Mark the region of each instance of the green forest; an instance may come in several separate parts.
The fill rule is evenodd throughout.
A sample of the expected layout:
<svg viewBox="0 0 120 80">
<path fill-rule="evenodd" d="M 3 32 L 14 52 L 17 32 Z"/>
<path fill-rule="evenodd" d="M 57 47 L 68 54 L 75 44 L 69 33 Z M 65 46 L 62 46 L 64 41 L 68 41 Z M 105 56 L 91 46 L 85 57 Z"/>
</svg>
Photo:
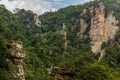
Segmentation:
<svg viewBox="0 0 120 80">
<path fill-rule="evenodd" d="M 55 67 L 61 67 L 66 69 L 71 70 L 75 73 L 71 76 L 64 76 L 64 78 L 59 80 L 120 80 L 120 31 L 117 32 L 114 40 L 111 40 L 104 44 L 103 47 L 106 47 L 105 53 L 106 53 L 104 57 L 99 62 L 98 59 L 101 53 L 94 54 L 91 50 L 90 43 L 89 45 L 90 39 L 88 38 L 78 38 L 77 33 L 78 33 L 80 28 L 79 23 L 75 22 L 81 18 L 86 18 L 86 22 L 90 25 L 89 23 L 90 21 L 90 14 L 91 13 L 87 12 L 86 16 L 82 16 L 81 14 L 85 8 L 88 12 L 90 6 L 97 6 L 99 2 L 103 2 L 106 8 L 106 12 L 111 11 L 113 11 L 114 16 L 119 20 L 118 24 L 120 29 L 120 1 L 118 0 L 95 0 L 90 2 L 80 5 L 74 6 L 70 6 L 63 8 L 59 9 L 58 11 L 52 12 L 47 12 L 43 14 L 38 16 L 38 17 L 41 22 L 41 27 L 38 27 L 34 22 L 34 17 L 36 14 L 29 10 L 20 9 L 13 13 L 6 9 L 5 5 L 0 5 L 0 80 L 20 80 L 19 78 L 13 77 L 12 72 L 14 68 L 15 70 L 15 65 L 8 62 L 6 62 L 6 59 L 11 57 L 10 54 L 10 50 L 8 49 L 8 45 L 11 40 L 20 41 L 24 42 L 23 43 L 23 48 L 26 53 L 26 56 L 24 60 L 23 65 L 25 72 L 25 79 L 28 80 L 50 80 L 50 79 L 53 75 L 52 73 L 48 73 L 46 69 L 52 66 Z M 64 38 L 63 40 L 63 35 L 60 34 L 60 32 L 63 28 L 63 26 L 65 26 L 66 36 L 65 40 Z M 76 25 L 75 29 L 71 31 L 71 29 L 75 24 L 76 23 Z M 67 41 L 67 47 L 64 47 L 64 42 Z M 88 32 L 84 33 L 85 34 Z"/>
</svg>

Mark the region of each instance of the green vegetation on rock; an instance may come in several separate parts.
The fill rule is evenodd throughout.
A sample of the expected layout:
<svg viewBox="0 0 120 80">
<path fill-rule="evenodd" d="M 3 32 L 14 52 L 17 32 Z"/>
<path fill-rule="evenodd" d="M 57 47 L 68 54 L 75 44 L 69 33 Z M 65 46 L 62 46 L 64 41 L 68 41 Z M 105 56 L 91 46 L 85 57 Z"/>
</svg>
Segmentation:
<svg viewBox="0 0 120 80">
<path fill-rule="evenodd" d="M 85 18 L 87 23 L 89 27 L 90 23 L 90 15 L 89 10 L 88 12 L 90 6 L 93 5 L 97 6 L 98 3 L 102 1 L 106 7 L 106 11 L 113 11 L 114 14 L 119 22 L 120 22 L 120 1 L 118 0 L 95 0 L 88 3 L 82 4 L 84 5 L 71 6 L 64 8 L 61 9 L 55 12 L 48 12 L 44 14 L 39 16 L 39 18 L 42 23 L 42 27 L 38 27 L 34 22 L 34 17 L 36 14 L 31 11 L 27 11 L 23 9 L 19 10 L 15 13 L 12 13 L 5 8 L 5 6 L 1 5 L 0 6 L 0 80 L 20 80 L 13 77 L 11 67 L 14 66 L 14 65 L 6 61 L 6 59 L 10 58 L 10 52 L 8 48 L 9 41 L 11 40 L 15 40 L 22 41 L 27 56 L 26 57 L 23 64 L 25 72 L 26 80 L 47 80 L 53 75 L 48 73 L 47 68 L 49 68 L 52 66 L 58 66 L 74 70 L 75 72 L 75 76 L 70 79 L 67 77 L 64 78 L 64 80 L 120 80 L 120 31 L 116 34 L 115 39 L 110 41 L 104 45 L 102 46 L 106 48 L 105 55 L 99 63 L 98 60 L 99 52 L 96 56 L 92 53 L 91 48 L 89 43 L 90 41 L 89 37 L 85 38 L 80 38 L 76 35 L 81 27 L 79 22 L 77 21 L 81 18 Z M 66 25 L 67 47 L 65 51 L 64 47 L 64 40 L 62 34 L 61 36 L 61 32 L 63 25 L 64 22 Z M 86 16 L 82 16 L 81 13 L 82 13 L 85 8 L 87 12 Z M 86 34 L 87 32 L 83 33 Z M 117 25 L 120 26 L 120 24 Z M 71 29 L 74 28 L 73 30 Z"/>
</svg>

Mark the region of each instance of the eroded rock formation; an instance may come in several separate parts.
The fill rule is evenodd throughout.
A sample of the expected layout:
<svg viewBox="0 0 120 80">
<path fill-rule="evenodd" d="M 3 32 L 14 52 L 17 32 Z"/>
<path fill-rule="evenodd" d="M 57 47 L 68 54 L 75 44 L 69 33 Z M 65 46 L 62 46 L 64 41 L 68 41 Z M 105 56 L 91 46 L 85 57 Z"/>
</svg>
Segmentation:
<svg viewBox="0 0 120 80">
<path fill-rule="evenodd" d="M 52 72 L 52 77 L 47 80 L 65 80 L 65 78 L 68 78 L 66 80 L 73 80 L 73 78 L 76 74 L 75 71 L 71 70 L 73 69 L 68 69 L 60 67 L 52 67 L 51 70 L 52 71 L 51 74 Z"/>
<path fill-rule="evenodd" d="M 80 27 L 80 32 L 77 33 L 77 36 L 81 38 L 84 36 L 84 32 L 85 32 L 88 25 L 87 24 L 84 19 L 81 18 L 80 20 L 80 24 L 81 28 Z"/>
<path fill-rule="evenodd" d="M 12 71 L 14 72 L 13 75 L 15 77 L 19 77 L 21 80 L 25 80 L 25 75 L 22 63 L 23 63 L 23 59 L 24 59 L 26 55 L 22 48 L 22 42 L 18 41 L 10 41 L 9 46 L 8 44 L 9 48 L 10 51 L 12 53 L 10 54 L 11 56 L 9 60 L 9 61 L 13 63 L 13 65 L 15 65 L 17 69 L 17 71 Z"/>
<path fill-rule="evenodd" d="M 35 24 L 39 27 L 43 27 L 41 25 L 41 21 L 39 20 L 38 15 L 36 15 L 34 16 L 34 20 Z"/>
<path fill-rule="evenodd" d="M 113 12 L 112 11 L 106 12 L 104 4 L 102 2 L 100 3 L 96 6 L 92 6 L 89 8 L 91 20 L 90 19 L 90 24 L 89 28 L 90 27 L 88 31 L 88 35 L 91 41 L 90 40 L 91 47 L 91 51 L 94 53 L 98 53 L 100 52 L 101 54 L 104 53 L 102 49 L 102 45 L 104 42 L 108 42 L 109 40 L 114 39 L 116 33 L 119 29 L 117 23 L 118 25 L 118 21 L 113 14 Z M 86 30 L 88 26 L 88 25 L 85 21 L 84 19 L 80 19 L 81 29 L 80 27 L 80 31 L 78 34 L 80 37 L 82 33 L 83 36 L 83 34 Z M 83 12 L 85 12 L 84 10 Z M 83 13 L 82 14 L 83 16 Z M 85 16 L 85 13 L 84 14 Z"/>
<path fill-rule="evenodd" d="M 91 16 L 92 14 L 91 21 L 91 25 L 90 29 L 89 36 L 91 40 L 91 42 L 90 42 L 93 53 L 97 53 L 101 51 L 101 48 L 102 42 L 106 41 L 105 40 L 105 9 L 104 11 L 105 8 L 103 4 L 101 3 L 100 2 L 99 7 L 95 8 L 94 7 L 90 8 L 94 10 L 91 10 Z M 95 16 L 94 14 L 95 11 Z"/>
<path fill-rule="evenodd" d="M 63 29 L 61 30 L 61 34 L 63 37 L 64 48 L 66 52 L 67 44 L 67 39 L 66 26 L 64 22 L 63 24 Z"/>
<path fill-rule="evenodd" d="M 96 8 L 94 8 L 92 7 L 93 10 L 91 10 L 91 14 L 92 16 L 94 11 L 95 13 L 96 14 L 92 17 L 91 18 L 91 28 L 89 34 L 89 36 L 91 40 L 91 46 L 93 53 L 97 53 L 101 51 L 101 47 L 103 43 L 103 42 L 107 42 L 108 40 L 113 39 L 116 33 L 119 29 L 117 25 L 118 23 L 118 22 L 115 17 L 112 12 L 110 12 L 107 14 L 107 18 L 105 18 L 105 8 L 103 3 L 99 3 L 99 6 Z"/>
</svg>

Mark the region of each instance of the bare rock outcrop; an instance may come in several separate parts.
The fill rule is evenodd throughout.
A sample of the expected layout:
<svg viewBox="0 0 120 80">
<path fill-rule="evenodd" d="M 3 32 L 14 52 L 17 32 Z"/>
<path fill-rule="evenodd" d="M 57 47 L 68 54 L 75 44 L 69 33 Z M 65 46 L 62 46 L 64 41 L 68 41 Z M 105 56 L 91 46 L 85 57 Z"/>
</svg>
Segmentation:
<svg viewBox="0 0 120 80">
<path fill-rule="evenodd" d="M 88 34 L 86 35 L 88 35 L 90 39 L 91 51 L 96 54 L 97 53 L 101 52 L 99 53 L 101 53 L 100 59 L 105 53 L 105 49 L 102 49 L 102 45 L 105 41 L 105 43 L 112 39 L 114 39 L 115 35 L 119 29 L 118 25 L 118 21 L 115 16 L 114 16 L 112 11 L 110 11 L 106 12 L 106 9 L 103 3 L 102 2 L 100 3 L 96 6 L 91 6 L 89 9 L 90 15 L 89 13 L 90 20 L 90 24 L 88 25 L 87 21 L 86 23 L 86 17 L 85 19 L 81 18 L 80 21 L 80 30 L 77 35 L 79 37 L 85 36 L 86 34 L 82 34 L 86 31 L 89 31 L 87 32 Z M 81 12 L 81 15 L 86 15 L 86 11 L 84 10 L 82 14 Z M 89 27 L 89 30 L 87 30 L 88 28 Z"/>
<path fill-rule="evenodd" d="M 106 37 L 105 41 L 109 41 L 107 40 L 112 39 L 114 38 L 117 31 L 119 31 L 119 28 L 117 24 L 118 24 L 118 19 L 117 21 L 114 15 L 113 17 L 113 12 L 110 12 L 108 15 L 107 19 L 106 17 L 105 28 L 105 33 L 106 31 L 105 35 L 105 39 Z"/>
<path fill-rule="evenodd" d="M 87 27 L 88 27 L 88 24 L 87 24 L 85 19 L 84 18 L 80 18 L 79 20 L 79 24 L 80 30 L 77 34 L 77 37 L 82 38 L 84 38 L 85 37 L 84 32 L 85 32 Z M 81 16 L 87 17 L 86 16 L 87 10 L 85 8 L 81 14 Z"/>
<path fill-rule="evenodd" d="M 101 46 L 102 44 L 105 40 L 105 9 L 104 11 L 105 8 L 103 4 L 101 3 L 100 2 L 99 7 L 95 8 L 91 7 L 93 8 L 90 8 L 94 10 L 91 10 L 91 16 L 92 14 L 91 21 L 91 25 L 90 29 L 89 36 L 91 40 L 91 42 L 90 42 L 93 53 L 97 53 L 101 51 Z M 94 14 L 95 11 L 95 16 Z"/>
<path fill-rule="evenodd" d="M 84 32 L 85 32 L 88 25 L 87 24 L 84 19 L 81 18 L 80 20 L 80 24 L 81 28 L 80 27 L 80 32 L 77 33 L 77 36 L 81 38 L 84 36 Z"/>
<path fill-rule="evenodd" d="M 22 63 L 23 63 L 23 59 L 24 59 L 26 55 L 22 48 L 23 48 L 22 43 L 23 42 L 17 41 L 10 41 L 9 46 L 8 44 L 9 48 L 9 49 L 11 53 L 10 55 L 12 56 L 8 59 L 8 61 L 13 63 L 13 65 L 15 65 L 17 69 L 17 71 L 13 71 L 13 75 L 14 77 L 18 77 L 22 80 L 25 80 L 25 74 Z"/>
<path fill-rule="evenodd" d="M 115 15 L 114 17 L 112 12 L 109 12 L 106 19 L 105 16 L 105 8 L 103 3 L 99 3 L 99 6 L 96 8 L 92 8 L 94 7 L 90 8 L 95 10 L 92 10 L 91 11 L 91 15 L 93 15 L 93 11 L 95 12 L 95 15 L 91 17 L 91 28 L 89 34 L 89 36 L 91 40 L 91 42 L 90 42 L 93 53 L 96 53 L 101 52 L 101 47 L 103 43 L 103 42 L 107 42 L 108 40 L 113 39 L 116 33 L 119 29 L 117 25 L 118 23 L 118 22 L 115 17 Z"/>
<path fill-rule="evenodd" d="M 73 78 L 76 74 L 74 70 L 60 67 L 52 67 L 51 69 L 52 77 L 51 77 L 47 80 L 65 80 L 66 76 L 68 79 L 66 80 L 73 80 Z"/>
<path fill-rule="evenodd" d="M 34 16 L 34 20 L 35 24 L 39 27 L 43 27 L 41 25 L 41 21 L 39 20 L 38 15 L 36 15 Z"/>
<path fill-rule="evenodd" d="M 67 44 L 67 39 L 66 26 L 64 22 L 63 24 L 63 29 L 61 30 L 61 34 L 63 38 L 64 48 L 66 52 Z"/>
</svg>

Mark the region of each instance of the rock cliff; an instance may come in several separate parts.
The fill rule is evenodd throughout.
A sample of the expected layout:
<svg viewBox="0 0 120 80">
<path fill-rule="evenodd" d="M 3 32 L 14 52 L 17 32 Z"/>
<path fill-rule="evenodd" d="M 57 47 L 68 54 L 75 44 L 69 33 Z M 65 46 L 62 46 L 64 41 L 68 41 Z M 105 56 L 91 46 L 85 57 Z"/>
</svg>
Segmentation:
<svg viewBox="0 0 120 80">
<path fill-rule="evenodd" d="M 41 25 L 41 21 L 39 20 L 38 15 L 36 15 L 34 16 L 34 20 L 35 24 L 39 27 L 43 27 Z"/>
<path fill-rule="evenodd" d="M 81 18 L 80 20 L 80 24 L 81 28 L 80 27 L 80 32 L 77 33 L 77 36 L 82 38 L 84 34 L 84 32 L 85 32 L 88 25 L 87 24 L 84 19 Z"/>
<path fill-rule="evenodd" d="M 63 25 L 63 29 L 61 30 L 61 34 L 63 38 L 62 37 L 63 41 L 64 45 L 63 43 L 64 47 L 64 48 L 66 52 L 67 44 L 67 39 L 66 26 L 64 22 Z"/>
<path fill-rule="evenodd" d="M 9 45 L 9 49 L 11 53 L 10 55 L 11 55 L 10 59 L 8 59 L 8 61 L 13 63 L 13 65 L 15 65 L 17 69 L 13 71 L 13 75 L 14 77 L 18 77 L 22 80 L 25 80 L 25 75 L 22 63 L 23 63 L 23 59 L 24 59 L 26 55 L 22 48 L 22 42 L 18 41 L 10 41 Z"/>
<path fill-rule="evenodd" d="M 107 18 L 105 18 L 105 8 L 103 3 L 99 3 L 99 6 L 96 8 L 92 8 L 91 11 L 91 15 L 93 15 L 93 10 L 95 13 L 96 14 L 92 17 L 91 18 L 91 28 L 89 34 L 91 41 L 91 47 L 93 52 L 96 53 L 100 52 L 101 50 L 101 46 L 103 42 L 107 42 L 108 40 L 113 39 L 115 35 L 118 30 L 118 25 L 117 27 L 118 22 L 115 17 L 112 12 L 110 12 L 107 14 Z"/>
<path fill-rule="evenodd" d="M 91 40 L 91 42 L 90 42 L 93 53 L 97 53 L 101 51 L 101 48 L 102 42 L 106 41 L 105 40 L 105 9 L 104 11 L 105 8 L 103 4 L 101 2 L 97 8 L 91 7 L 90 11 L 91 9 L 91 17 L 92 15 L 91 20 L 91 25 L 90 29 L 89 36 Z M 94 14 L 95 12 L 95 16 Z"/>
<path fill-rule="evenodd" d="M 88 26 L 88 25 L 85 21 L 84 19 L 80 19 L 81 28 L 79 33 L 78 33 L 79 35 L 84 33 L 87 29 L 87 27 L 91 27 L 90 28 L 88 31 L 88 35 L 91 41 L 90 40 L 91 47 L 91 51 L 94 53 L 100 53 L 98 52 L 102 53 L 101 52 L 103 53 L 102 49 L 102 45 L 104 42 L 108 42 L 109 40 L 114 39 L 116 32 L 119 30 L 118 25 L 118 21 L 115 16 L 114 16 L 112 11 L 106 12 L 104 4 L 102 2 L 100 3 L 96 6 L 92 6 L 89 8 L 90 14 L 90 18 L 91 18 L 90 22 L 90 26 Z M 84 10 L 83 12 L 85 12 Z"/>
</svg>

